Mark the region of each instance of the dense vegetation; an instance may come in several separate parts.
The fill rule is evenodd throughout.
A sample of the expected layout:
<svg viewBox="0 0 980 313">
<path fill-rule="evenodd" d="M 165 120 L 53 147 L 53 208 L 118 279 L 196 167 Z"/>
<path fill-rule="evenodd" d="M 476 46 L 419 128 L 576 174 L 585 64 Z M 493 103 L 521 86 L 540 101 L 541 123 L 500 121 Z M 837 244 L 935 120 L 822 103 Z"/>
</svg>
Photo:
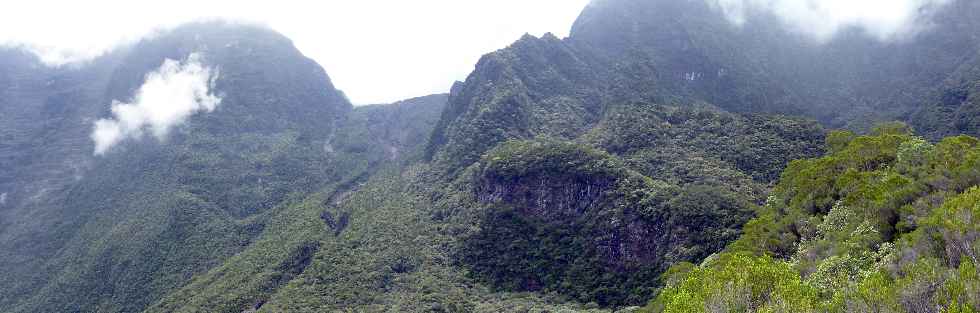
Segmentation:
<svg viewBox="0 0 980 313">
<path fill-rule="evenodd" d="M 715 186 L 748 196 L 754 202 L 762 203 L 767 186 L 777 179 L 780 170 L 791 160 L 815 156 L 821 153 L 821 142 L 824 135 L 822 127 L 811 120 L 784 116 L 732 114 L 707 105 L 666 106 L 643 103 L 632 103 L 611 108 L 604 119 L 579 140 L 608 151 L 624 159 L 629 166 L 648 176 L 680 185 L 698 184 Z"/>
<path fill-rule="evenodd" d="M 780 183 L 737 242 L 699 266 L 677 264 L 667 279 L 668 285 L 646 309 L 658 312 L 710 312 L 718 309 L 759 312 L 975 312 L 980 311 L 980 279 L 976 268 L 980 234 L 976 217 L 980 209 L 980 140 L 966 136 L 950 137 L 934 144 L 913 135 L 902 124 L 889 124 L 878 128 L 869 136 L 857 136 L 847 131 L 835 132 L 828 137 L 829 154 L 821 158 L 795 161 L 784 172 Z"/>
<path fill-rule="evenodd" d="M 382 164 L 402 160 L 429 134 L 446 97 L 437 95 L 388 106 L 370 106 L 354 109 L 317 65 L 300 54 L 285 37 L 263 28 L 219 23 L 187 25 L 97 60 L 86 69 L 44 68 L 34 56 L 24 55 L 3 64 L 4 72 L 5 94 L 3 125 L 12 141 L 4 141 L 0 189 L 4 195 L 0 212 L 0 263 L 7 278 L 0 282 L 0 310 L 7 312 L 78 311 L 123 312 L 140 311 L 188 284 L 197 287 L 195 276 L 228 268 L 221 265 L 234 260 L 253 260 L 258 268 L 232 266 L 250 283 L 235 282 L 235 288 L 252 288 L 250 297 L 264 297 L 297 274 L 303 259 L 316 245 L 306 245 L 320 232 L 318 212 L 303 220 L 299 212 L 310 207 L 306 199 L 334 190 L 348 192 Z M 214 89 L 223 99 L 215 114 L 197 114 L 162 141 L 150 139 L 128 141 L 104 156 L 92 157 L 91 120 L 106 116 L 111 99 L 127 100 L 141 84 L 147 72 L 157 69 L 165 58 L 178 59 L 207 46 L 206 65 L 221 70 Z M 289 231 L 288 238 L 276 237 Z"/>
<path fill-rule="evenodd" d="M 573 144 L 522 142 L 508 142 L 487 154 L 474 190 L 479 200 L 489 204 L 488 212 L 480 224 L 480 231 L 465 240 L 462 260 L 473 268 L 474 274 L 505 290 L 554 291 L 571 296 L 583 302 L 595 302 L 604 306 L 642 302 L 651 295 L 653 282 L 666 261 L 669 215 L 667 201 L 673 192 L 672 187 L 662 182 L 657 182 L 629 170 L 611 155 Z M 736 216 L 732 225 L 719 225 L 730 230 L 740 225 Z"/>
<path fill-rule="evenodd" d="M 819 45 L 786 30 L 769 14 L 753 14 L 741 28 L 728 23 L 717 9 L 699 0 L 603 0 L 586 7 L 568 38 L 525 36 L 511 46 L 484 56 L 466 81 L 457 83 L 449 95 L 432 95 L 388 105 L 353 107 L 320 67 L 297 51 L 287 38 L 261 27 L 220 23 L 190 24 L 120 49 L 80 67 L 47 68 L 29 53 L 0 48 L 0 272 L 0 312 L 555 312 L 980 312 L 980 228 L 980 141 L 970 136 L 980 133 L 979 1 L 958 0 L 931 15 L 934 27 L 896 42 L 881 42 L 853 28 Z M 199 50 L 221 74 L 213 88 L 224 100 L 214 113 L 195 115 L 163 141 L 131 140 L 101 158 L 91 156 L 90 121 L 107 116 L 111 100 L 125 100 L 164 59 L 180 59 Z"/>
<path fill-rule="evenodd" d="M 651 99 L 659 104 L 675 99 L 701 99 L 733 112 L 774 112 L 813 117 L 826 125 L 866 131 L 880 121 L 901 120 L 912 122 L 926 137 L 936 140 L 952 134 L 976 132 L 967 121 L 975 117 L 967 96 L 977 81 L 976 68 L 980 40 L 972 34 L 980 33 L 980 23 L 975 18 L 980 12 L 980 4 L 975 1 L 952 1 L 939 8 L 925 6 L 919 12 L 928 24 L 928 31 L 903 33 L 899 38 L 882 42 L 858 27 L 844 29 L 825 42 L 818 43 L 785 25 L 778 17 L 766 12 L 747 12 L 744 23 L 737 26 L 729 23 L 713 1 L 606 0 L 595 2 L 581 14 L 564 44 L 574 47 L 579 59 L 588 61 L 608 86 L 606 94 L 631 99 Z"/>
<path fill-rule="evenodd" d="M 736 238 L 757 203 L 761 203 L 774 175 L 754 158 L 767 158 L 777 169 L 793 158 L 815 156 L 824 131 L 813 122 L 776 116 L 749 116 L 727 113 L 711 108 L 677 107 L 634 103 L 614 107 L 598 125 L 580 138 L 581 143 L 564 143 L 550 139 L 507 141 L 486 153 L 475 166 L 472 191 L 483 213 L 479 218 L 479 230 L 464 238 L 460 260 L 472 269 L 475 276 L 503 290 L 556 292 L 576 300 L 614 306 L 643 303 L 660 283 L 655 278 L 672 263 L 697 261 L 717 251 Z"/>
</svg>

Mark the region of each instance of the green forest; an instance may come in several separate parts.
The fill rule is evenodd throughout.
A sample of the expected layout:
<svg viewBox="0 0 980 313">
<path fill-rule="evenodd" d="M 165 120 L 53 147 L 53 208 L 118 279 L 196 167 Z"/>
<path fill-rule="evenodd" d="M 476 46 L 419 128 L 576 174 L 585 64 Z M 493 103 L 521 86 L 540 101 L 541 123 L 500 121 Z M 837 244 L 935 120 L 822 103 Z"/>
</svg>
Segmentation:
<svg viewBox="0 0 980 313">
<path fill-rule="evenodd" d="M 980 313 L 980 52 L 980 0 L 947 0 L 914 13 L 930 26 L 888 41 L 854 25 L 819 43 L 792 30 L 776 15 L 756 12 L 733 24 L 712 0 L 595 0 L 582 11 L 567 37 L 527 35 L 474 61 L 472 72 L 447 92 L 385 104 L 354 105 L 317 62 L 303 54 L 289 38 L 266 26 L 220 21 L 191 22 L 127 44 L 79 66 L 50 67 L 22 48 L 0 47 L 0 312 L 217 312 L 425 312 L 464 313 L 811 312 Z M 169 64 L 193 61 L 220 74 L 205 80 L 221 103 L 212 111 L 191 114 L 164 137 L 152 136 L 152 126 L 93 156 L 93 123 L 118 116 L 118 103 L 137 100 L 143 87 Z"/>
</svg>

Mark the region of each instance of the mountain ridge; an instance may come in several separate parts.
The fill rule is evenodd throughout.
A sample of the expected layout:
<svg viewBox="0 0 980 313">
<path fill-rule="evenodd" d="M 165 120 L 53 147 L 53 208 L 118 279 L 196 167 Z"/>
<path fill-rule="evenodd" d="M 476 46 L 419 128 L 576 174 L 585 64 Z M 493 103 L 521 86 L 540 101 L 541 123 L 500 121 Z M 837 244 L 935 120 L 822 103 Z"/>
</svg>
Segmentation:
<svg viewBox="0 0 980 313">
<path fill-rule="evenodd" d="M 726 266 L 767 266 L 755 275 L 774 269 L 802 287 L 809 272 L 796 273 L 783 259 L 798 242 L 816 250 L 804 256 L 808 272 L 827 256 L 829 232 L 801 239 L 833 209 L 827 193 L 863 200 L 847 186 L 878 186 L 873 176 L 920 175 L 940 194 L 944 183 L 973 181 L 966 165 L 954 177 L 922 160 L 944 160 L 945 151 L 973 152 L 976 143 L 963 135 L 933 146 L 901 123 L 872 128 L 876 121 L 905 120 L 930 140 L 957 134 L 976 134 L 980 24 L 970 18 L 980 4 L 961 0 L 938 12 L 936 28 L 905 41 L 883 42 L 852 28 L 819 45 L 784 28 L 775 16 L 759 13 L 738 27 L 704 1 L 604 0 L 587 6 L 567 37 L 525 35 L 510 46 L 483 56 L 465 81 L 455 83 L 450 93 L 414 98 L 387 105 L 353 106 L 317 63 L 301 54 L 286 37 L 264 27 L 221 22 L 193 23 L 144 40 L 77 68 L 46 68 L 29 54 L 0 49 L 0 268 L 12 278 L 0 283 L 0 311 L 197 312 L 363 311 L 491 312 L 514 311 L 630 312 L 654 298 L 652 305 L 687 303 L 667 297 L 682 291 L 707 294 L 690 286 L 725 273 Z M 92 122 L 111 116 L 113 100 L 129 101 L 164 60 L 180 61 L 199 52 L 202 65 L 219 72 L 212 91 L 223 100 L 212 113 L 195 113 L 161 141 L 151 137 L 123 141 L 103 156 L 92 155 Z M 904 222 L 875 221 L 883 234 L 903 233 L 918 224 L 931 208 L 922 201 L 892 212 Z M 775 252 L 770 259 L 728 254 L 735 249 Z M 821 167 L 831 161 L 844 164 L 826 171 Z M 835 127 L 851 128 L 855 132 L 827 131 Z M 828 188 L 823 179 L 843 181 Z"/>
</svg>

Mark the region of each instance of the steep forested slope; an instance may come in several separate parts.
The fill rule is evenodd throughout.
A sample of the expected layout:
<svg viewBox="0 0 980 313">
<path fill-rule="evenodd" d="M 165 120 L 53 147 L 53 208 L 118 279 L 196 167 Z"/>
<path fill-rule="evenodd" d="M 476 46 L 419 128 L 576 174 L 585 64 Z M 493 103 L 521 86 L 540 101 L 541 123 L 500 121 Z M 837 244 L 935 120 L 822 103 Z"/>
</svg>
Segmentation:
<svg viewBox="0 0 980 313">
<path fill-rule="evenodd" d="M 778 116 L 734 114 L 706 103 L 679 98 L 661 106 L 640 100 L 644 91 L 611 85 L 607 75 L 619 75 L 582 56 L 576 45 L 550 36 L 538 39 L 527 35 L 511 47 L 485 56 L 467 80 L 454 86 L 448 105 L 426 148 L 433 174 L 458 187 L 434 191 L 436 200 L 462 192 L 471 194 L 469 200 L 454 204 L 449 212 L 438 212 L 441 219 L 458 220 L 459 210 L 470 214 L 455 223 L 476 224 L 477 229 L 459 234 L 461 248 L 455 254 L 459 264 L 474 271 L 473 277 L 502 291 L 552 291 L 583 302 L 595 302 L 603 306 L 637 304 L 650 295 L 658 283 L 656 277 L 672 262 L 700 259 L 714 252 L 736 236 L 752 205 L 762 203 L 769 185 L 788 160 L 819 154 L 823 129 L 815 122 Z M 634 178 L 596 175 L 606 161 L 619 164 L 616 171 L 631 172 Z M 654 186 L 618 187 L 621 181 L 659 180 Z M 511 163 L 506 175 L 481 176 L 472 172 L 495 173 L 494 166 Z M 593 160 L 579 155 L 595 148 L 613 154 Z M 573 146 L 549 145 L 549 141 L 573 141 Z M 651 193 L 657 196 L 620 199 L 638 193 Z M 632 248 L 601 248 L 623 244 Z"/>
<path fill-rule="evenodd" d="M 859 136 L 846 132 L 836 132 L 829 137 L 830 152 L 822 158 L 795 161 L 787 168 L 765 207 L 759 209 L 759 216 L 748 224 L 742 237 L 722 254 L 699 265 L 676 264 L 667 287 L 646 309 L 655 312 L 705 312 L 717 308 L 756 312 L 973 312 L 980 310 L 980 281 L 976 267 L 980 233 L 977 228 L 980 173 L 978 139 L 967 136 L 949 137 L 935 144 L 914 136 L 902 125 L 880 127 L 871 136 Z"/>
<path fill-rule="evenodd" d="M 908 120 L 908 115 L 933 106 L 928 97 L 949 78 L 974 59 L 980 47 L 980 26 L 974 17 L 980 12 L 980 6 L 974 1 L 954 1 L 942 6 L 924 6 L 917 13 L 924 27 L 918 32 L 903 33 L 897 38 L 881 41 L 859 27 L 846 28 L 826 42 L 820 42 L 795 31 L 779 18 L 766 11 L 750 5 L 741 25 L 730 23 L 719 7 L 711 5 L 710 1 L 607 0 L 593 2 L 575 23 L 567 43 L 587 52 L 603 66 L 625 77 L 613 81 L 640 96 L 666 98 L 691 97 L 708 101 L 728 110 L 744 112 L 777 112 L 808 115 L 832 126 L 866 130 L 877 121 L 897 119 Z"/>
<path fill-rule="evenodd" d="M 77 211 L 63 209 L 69 198 L 66 191 L 76 184 L 91 165 L 91 145 L 88 135 L 92 125 L 81 116 L 87 115 L 94 116 L 101 108 L 96 104 L 102 97 L 95 91 L 104 90 L 108 83 L 109 71 L 102 69 L 88 69 L 57 71 L 45 67 L 33 56 L 17 50 L 3 51 L 0 63 L 2 76 L 0 116 L 3 138 L 0 142 L 0 150 L 3 155 L 0 184 L 0 243 L 3 247 L 0 258 L 0 265 L 9 278 L 0 283 L 1 305 L 6 308 L 28 295 L 42 284 L 45 274 L 43 260 L 50 260 L 64 246 L 68 236 L 62 230 L 73 227 Z M 101 64 L 112 64 L 115 56 L 108 56 Z"/>
<path fill-rule="evenodd" d="M 962 133 L 974 135 L 980 135 L 978 122 L 980 115 L 980 51 L 972 60 L 963 64 L 944 81 L 942 85 L 926 98 L 927 104 L 913 116 L 914 125 L 926 133 L 934 136 L 949 136 Z"/>
<path fill-rule="evenodd" d="M 402 112 L 354 110 L 341 93 L 334 89 L 321 68 L 294 49 L 288 39 L 263 28 L 220 23 L 191 24 L 130 46 L 80 68 L 48 68 L 26 55 L 10 60 L 5 83 L 5 127 L 17 131 L 5 132 L 4 201 L 0 265 L 8 277 L 0 286 L 3 311 L 138 311 L 260 240 L 279 221 L 310 194 L 339 186 L 373 172 L 373 168 L 400 157 L 399 150 L 411 150 L 427 134 L 441 105 L 439 96 L 415 105 L 397 106 Z M 198 114 L 161 142 L 149 138 L 124 142 L 103 156 L 93 156 L 90 136 L 93 120 L 106 117 L 111 100 L 127 101 L 148 74 L 168 59 L 181 60 L 199 53 L 204 63 L 220 72 L 213 89 L 223 100 L 211 114 Z M 373 126 L 383 120 L 388 128 Z M 274 256 L 286 259 L 289 253 Z"/>
<path fill-rule="evenodd" d="M 444 158 L 473 161 L 476 157 L 451 150 L 458 146 L 484 147 L 474 151 L 482 152 L 504 138 L 540 133 L 569 138 L 589 126 L 609 105 L 632 101 L 667 104 L 706 101 L 728 111 L 781 113 L 810 116 L 831 126 L 867 130 L 877 122 L 897 119 L 918 121 L 930 137 L 943 136 L 937 128 L 945 124 L 925 118 L 913 119 L 909 115 L 934 109 L 936 103 L 929 97 L 945 84 L 970 85 L 977 80 L 967 74 L 980 48 L 980 26 L 973 17 L 980 13 L 980 6 L 971 1 L 960 1 L 938 8 L 927 8 L 923 16 L 932 27 L 893 41 L 881 41 L 859 29 L 847 29 L 828 42 L 818 42 L 783 25 L 780 19 L 765 12 L 752 12 L 742 26 L 729 22 L 722 11 L 705 1 L 609 0 L 590 3 L 573 27 L 569 38 L 562 40 L 548 34 L 539 39 L 528 35 L 509 47 L 485 56 L 467 81 L 456 86 L 441 126 L 432 137 L 434 147 L 450 143 Z M 967 99 L 960 90 L 952 96 L 961 102 Z M 962 122 L 960 131 L 975 132 Z"/>
</svg>

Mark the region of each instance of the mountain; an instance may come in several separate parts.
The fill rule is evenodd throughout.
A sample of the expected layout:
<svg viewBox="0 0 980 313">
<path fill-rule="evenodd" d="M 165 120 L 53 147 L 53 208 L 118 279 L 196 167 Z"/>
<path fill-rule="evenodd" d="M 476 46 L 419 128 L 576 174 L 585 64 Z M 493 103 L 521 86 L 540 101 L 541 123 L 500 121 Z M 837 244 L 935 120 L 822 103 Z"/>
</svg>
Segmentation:
<svg viewBox="0 0 980 313">
<path fill-rule="evenodd" d="M 976 206 L 976 142 L 977 110 L 980 8 L 975 1 L 961 0 L 919 10 L 929 28 L 886 41 L 850 27 L 823 43 L 796 32 L 767 11 L 749 10 L 743 24 L 732 23 L 718 7 L 702 0 L 595 0 L 581 13 L 568 38 L 524 36 L 508 47 L 482 56 L 469 76 L 445 94 L 354 108 L 321 67 L 300 53 L 287 38 L 264 27 L 230 22 L 193 23 L 166 31 L 77 66 L 49 67 L 20 49 L 0 49 L 0 268 L 9 278 L 0 282 L 0 312 L 597 312 L 738 310 L 743 311 L 865 311 L 875 308 L 911 312 L 978 308 L 971 247 L 979 245 L 970 208 Z M 157 90 L 176 84 L 165 94 L 190 95 L 184 112 L 141 111 Z"/>
<path fill-rule="evenodd" d="M 608 0 L 592 2 L 576 22 L 569 38 L 525 36 L 509 47 L 484 56 L 468 79 L 453 86 L 449 103 L 427 146 L 427 159 L 447 178 L 473 175 L 470 207 L 476 207 L 479 230 L 464 236 L 460 263 L 474 271 L 472 276 L 501 290 L 555 292 L 583 302 L 616 307 L 632 304 L 653 293 L 664 270 L 656 264 L 696 263 L 722 248 L 740 232 L 745 217 L 765 203 L 768 187 L 779 179 L 784 166 L 794 159 L 815 157 L 821 153 L 823 137 L 820 127 L 804 120 L 787 119 L 785 115 L 811 117 L 826 126 L 869 132 L 876 123 L 898 119 L 923 129 L 921 134 L 934 140 L 950 134 L 978 132 L 970 127 L 971 63 L 980 47 L 975 36 L 977 5 L 967 0 L 921 10 L 931 27 L 903 38 L 885 42 L 857 28 L 846 29 L 828 42 L 818 42 L 792 30 L 773 14 L 754 10 L 742 26 L 729 22 L 722 11 L 704 1 Z M 932 101 L 952 86 L 957 87 L 951 109 L 941 109 Z M 629 174 L 653 180 L 653 187 L 619 187 Z M 578 147 L 552 146 L 549 141 L 576 142 Z M 936 122 L 925 115 L 957 120 L 961 123 Z M 604 171 L 635 173 L 608 177 Z M 607 152 L 612 156 L 580 157 Z M 635 229 L 655 231 L 640 236 Z M 611 169 L 605 164 L 623 162 Z"/>
<path fill-rule="evenodd" d="M 608 0 L 591 3 L 573 26 L 570 37 L 562 40 L 548 34 L 539 39 L 528 35 L 510 47 L 483 57 L 467 81 L 454 89 L 450 109 L 443 118 L 446 130 L 459 133 L 462 138 L 479 138 L 474 144 L 490 147 L 501 138 L 541 133 L 566 137 L 597 121 L 597 117 L 611 104 L 634 101 L 668 104 L 704 101 L 733 112 L 763 112 L 810 116 L 829 126 L 868 130 L 876 121 L 906 120 L 926 130 L 933 121 L 907 117 L 936 107 L 928 98 L 946 85 L 973 82 L 968 73 L 980 45 L 975 35 L 980 27 L 972 18 L 980 9 L 974 2 L 960 1 L 943 7 L 931 16 L 932 28 L 899 40 L 883 42 L 858 29 L 848 29 L 829 42 L 820 43 L 790 30 L 775 15 L 755 11 L 741 27 L 729 21 L 721 10 L 702 1 Z M 433 136 L 433 147 L 461 140 L 439 130 Z M 501 126 L 483 119 L 499 119 L 510 114 L 521 117 Z M 447 158 L 473 161 L 476 157 L 448 151 Z M 553 112 L 571 116 L 558 125 L 547 114 Z M 929 131 L 925 134 L 938 139 L 943 133 Z M 978 132 L 962 123 L 967 133 Z M 451 121 L 463 118 L 464 122 L 453 125 Z M 472 112 L 477 107 L 491 110 Z"/>
<path fill-rule="evenodd" d="M 91 122 L 84 119 L 85 114 L 94 117 L 101 108 L 94 104 L 102 99 L 98 90 L 109 86 L 108 71 L 99 69 L 56 71 L 43 66 L 35 57 L 16 50 L 8 50 L 3 53 L 3 129 L 3 176 L 0 209 L 0 235 L 3 239 L 3 256 L 0 263 L 11 278 L 2 282 L 3 306 L 8 307 L 40 285 L 44 265 L 34 260 L 51 260 L 59 249 L 66 244 L 67 236 L 64 229 L 78 227 L 71 224 L 76 218 L 77 211 L 65 209 L 64 203 L 69 201 L 65 191 L 76 185 L 91 164 L 91 149 L 88 137 Z M 113 61 L 113 55 L 103 61 L 110 65 Z M 71 105 L 81 102 L 88 105 Z"/>
<path fill-rule="evenodd" d="M 4 52 L 4 127 L 15 131 L 5 131 L 4 150 L 2 248 L 0 263 L 9 277 L 0 286 L 3 311 L 138 311 L 202 273 L 246 249 L 284 209 L 317 192 L 338 188 L 390 160 L 401 159 L 398 150 L 410 151 L 427 132 L 425 117 L 440 109 L 439 96 L 396 106 L 402 115 L 383 109 L 354 109 L 318 65 L 298 52 L 287 38 L 261 27 L 221 23 L 190 24 L 125 48 L 80 67 L 48 68 L 29 55 L 14 51 Z M 92 156 L 92 121 L 108 117 L 111 100 L 129 100 L 152 72 L 167 60 L 181 60 L 200 53 L 204 63 L 220 72 L 212 90 L 221 97 L 221 103 L 212 114 L 197 113 L 162 142 L 147 138 L 123 142 L 105 154 Z M 381 136 L 375 136 L 375 121 L 393 121 Z"/>
<path fill-rule="evenodd" d="M 821 43 L 794 31 L 771 13 L 750 7 L 742 25 L 731 24 L 721 10 L 705 1 L 648 1 L 613 0 L 593 2 L 573 26 L 569 41 L 589 48 L 602 56 L 610 56 L 606 63 L 632 71 L 642 71 L 637 77 L 652 77 L 645 88 L 660 88 L 666 96 L 696 97 L 734 111 L 783 112 L 811 116 L 831 126 L 854 126 L 867 130 L 867 120 L 907 119 L 906 115 L 932 106 L 926 99 L 942 83 L 975 57 L 979 42 L 976 35 L 980 27 L 972 18 L 980 8 L 972 1 L 954 1 L 946 6 L 923 6 L 919 11 L 925 29 L 886 41 L 878 40 L 860 28 L 847 28 L 828 41 Z"/>
<path fill-rule="evenodd" d="M 958 68 L 937 88 L 926 98 L 928 104 L 912 116 L 913 124 L 922 131 L 939 136 L 950 136 L 962 133 L 978 135 L 977 119 L 980 102 L 978 97 L 980 89 L 980 54 Z"/>
</svg>

